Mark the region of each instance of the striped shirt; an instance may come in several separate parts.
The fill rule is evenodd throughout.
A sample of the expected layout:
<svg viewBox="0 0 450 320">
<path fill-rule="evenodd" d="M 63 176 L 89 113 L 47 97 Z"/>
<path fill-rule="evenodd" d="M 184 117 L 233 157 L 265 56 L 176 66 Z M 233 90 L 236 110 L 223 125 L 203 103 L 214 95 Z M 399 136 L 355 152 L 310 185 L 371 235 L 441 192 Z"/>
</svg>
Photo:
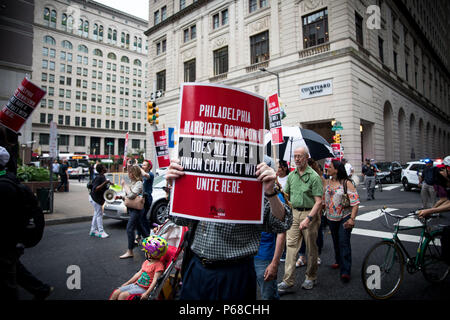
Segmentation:
<svg viewBox="0 0 450 320">
<path fill-rule="evenodd" d="M 242 258 L 256 255 L 260 244 L 261 232 L 278 233 L 286 232 L 292 226 L 292 212 L 289 206 L 283 204 L 285 211 L 285 217 L 283 222 L 272 215 L 269 201 L 265 197 L 264 202 L 264 215 L 263 224 L 242 224 L 224 223 L 205 221 L 199 221 L 195 233 L 191 248 L 194 253 L 201 258 L 218 261 L 219 260 L 229 260 Z M 195 220 L 170 216 L 170 219 L 179 225 L 192 227 Z"/>
</svg>

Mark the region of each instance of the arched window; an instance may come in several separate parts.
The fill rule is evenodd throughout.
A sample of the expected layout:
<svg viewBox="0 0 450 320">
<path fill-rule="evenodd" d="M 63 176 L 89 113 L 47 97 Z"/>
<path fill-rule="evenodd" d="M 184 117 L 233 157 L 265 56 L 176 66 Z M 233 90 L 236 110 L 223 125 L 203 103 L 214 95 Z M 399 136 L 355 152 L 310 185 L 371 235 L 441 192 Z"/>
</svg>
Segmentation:
<svg viewBox="0 0 450 320">
<path fill-rule="evenodd" d="M 129 63 L 129 58 L 126 56 L 122 56 L 121 58 L 121 62 L 128 63 Z"/>
<path fill-rule="evenodd" d="M 67 19 L 67 32 L 68 32 L 72 33 L 73 29 L 73 25 L 74 21 L 73 17 L 70 14 Z"/>
<path fill-rule="evenodd" d="M 113 30 L 113 34 L 112 39 L 113 44 L 116 44 L 117 42 L 117 30 Z"/>
<path fill-rule="evenodd" d="M 134 36 L 133 46 L 133 50 L 137 50 L 137 36 Z"/>
<path fill-rule="evenodd" d="M 44 15 L 43 13 L 44 24 L 47 26 L 49 26 L 50 22 L 50 9 L 46 7 L 45 9 L 44 7 Z"/>
<path fill-rule="evenodd" d="M 125 34 L 123 31 L 121 34 L 121 44 L 124 45 L 125 45 Z"/>
<path fill-rule="evenodd" d="M 63 13 L 62 16 L 61 25 L 63 30 L 66 31 L 67 31 L 67 18 L 68 20 L 67 14 Z"/>
<path fill-rule="evenodd" d="M 103 57 L 103 54 L 101 50 L 99 49 L 94 49 L 94 55 L 98 56 Z"/>
<path fill-rule="evenodd" d="M 102 41 L 103 41 L 103 32 L 104 30 L 102 25 L 99 25 L 99 40 Z"/>
<path fill-rule="evenodd" d="M 62 47 L 68 49 L 73 49 L 73 47 L 72 43 L 66 40 L 63 40 L 62 43 Z"/>
<path fill-rule="evenodd" d="M 78 35 L 81 36 L 82 36 L 83 30 L 83 20 L 81 19 L 79 19 L 78 28 Z"/>
<path fill-rule="evenodd" d="M 130 35 L 128 34 L 126 34 L 126 48 L 129 49 L 130 41 Z"/>
<path fill-rule="evenodd" d="M 141 61 L 139 59 L 135 59 L 133 63 L 135 65 L 141 67 L 142 65 Z"/>
<path fill-rule="evenodd" d="M 52 10 L 51 12 L 50 21 L 50 27 L 52 28 L 56 28 L 57 15 L 56 10 Z"/>
<path fill-rule="evenodd" d="M 83 35 L 84 37 L 88 37 L 89 31 L 89 23 L 86 19 L 84 22 L 84 26 Z"/>
<path fill-rule="evenodd" d="M 45 37 L 44 35 L 44 43 L 52 45 L 56 45 L 56 42 L 54 38 L 50 36 L 46 35 Z"/>
<path fill-rule="evenodd" d="M 88 53 L 88 49 L 87 46 L 83 45 L 79 45 L 78 47 L 78 51 L 83 52 L 87 54 Z"/>
<path fill-rule="evenodd" d="M 95 23 L 94 25 L 93 34 L 93 38 L 94 40 L 98 40 L 98 24 Z"/>
<path fill-rule="evenodd" d="M 108 56 L 107 56 L 109 59 L 116 60 L 116 55 L 113 53 L 112 52 L 108 53 Z"/>
</svg>

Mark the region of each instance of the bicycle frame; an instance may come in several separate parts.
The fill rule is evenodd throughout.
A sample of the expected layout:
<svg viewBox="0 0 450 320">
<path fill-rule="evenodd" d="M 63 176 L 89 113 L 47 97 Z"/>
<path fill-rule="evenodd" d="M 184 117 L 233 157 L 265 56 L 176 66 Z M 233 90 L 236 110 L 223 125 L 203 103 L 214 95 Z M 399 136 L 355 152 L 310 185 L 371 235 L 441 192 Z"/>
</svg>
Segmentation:
<svg viewBox="0 0 450 320">
<path fill-rule="evenodd" d="M 426 239 L 431 239 L 433 234 L 433 233 L 437 231 L 430 232 L 427 231 L 427 225 L 426 220 L 421 226 L 405 227 L 401 227 L 400 224 L 401 218 L 396 217 L 397 221 L 397 224 L 394 230 L 392 239 L 386 238 L 382 240 L 391 242 L 399 247 L 401 252 L 407 258 L 406 262 L 412 261 L 413 258 L 414 258 L 414 263 L 415 271 L 419 271 L 421 268 L 423 260 L 423 256 L 424 248 L 427 243 Z M 415 230 L 413 229 L 421 229 L 420 239 L 418 245 L 416 252 L 417 253 L 415 257 L 410 256 L 398 235 L 399 231 Z M 408 268 L 407 269 L 408 273 L 412 273 Z M 383 210 L 382 210 L 385 215 L 387 213 Z M 408 216 L 402 217 L 404 218 Z"/>
</svg>

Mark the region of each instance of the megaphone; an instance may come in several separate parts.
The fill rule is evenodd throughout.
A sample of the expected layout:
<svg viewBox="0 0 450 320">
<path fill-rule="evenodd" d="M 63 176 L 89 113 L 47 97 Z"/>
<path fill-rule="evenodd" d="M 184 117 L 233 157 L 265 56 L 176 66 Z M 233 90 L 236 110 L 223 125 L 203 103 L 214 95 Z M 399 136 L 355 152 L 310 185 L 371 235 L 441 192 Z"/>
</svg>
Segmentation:
<svg viewBox="0 0 450 320">
<path fill-rule="evenodd" d="M 117 192 L 112 189 L 109 189 L 105 191 L 103 196 L 105 201 L 109 203 L 113 203 L 115 201 L 116 193 Z"/>
</svg>

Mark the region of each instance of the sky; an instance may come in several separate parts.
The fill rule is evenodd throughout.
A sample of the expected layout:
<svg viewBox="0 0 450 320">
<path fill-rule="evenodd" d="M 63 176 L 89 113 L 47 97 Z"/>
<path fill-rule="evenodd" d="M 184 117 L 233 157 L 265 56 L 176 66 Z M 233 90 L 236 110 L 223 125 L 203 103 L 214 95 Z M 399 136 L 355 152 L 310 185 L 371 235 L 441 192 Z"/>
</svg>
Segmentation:
<svg viewBox="0 0 450 320">
<path fill-rule="evenodd" d="M 143 19 L 148 20 L 148 10 L 149 0 L 96 0 L 94 1 L 108 6 L 119 10 L 138 17 Z"/>
</svg>

